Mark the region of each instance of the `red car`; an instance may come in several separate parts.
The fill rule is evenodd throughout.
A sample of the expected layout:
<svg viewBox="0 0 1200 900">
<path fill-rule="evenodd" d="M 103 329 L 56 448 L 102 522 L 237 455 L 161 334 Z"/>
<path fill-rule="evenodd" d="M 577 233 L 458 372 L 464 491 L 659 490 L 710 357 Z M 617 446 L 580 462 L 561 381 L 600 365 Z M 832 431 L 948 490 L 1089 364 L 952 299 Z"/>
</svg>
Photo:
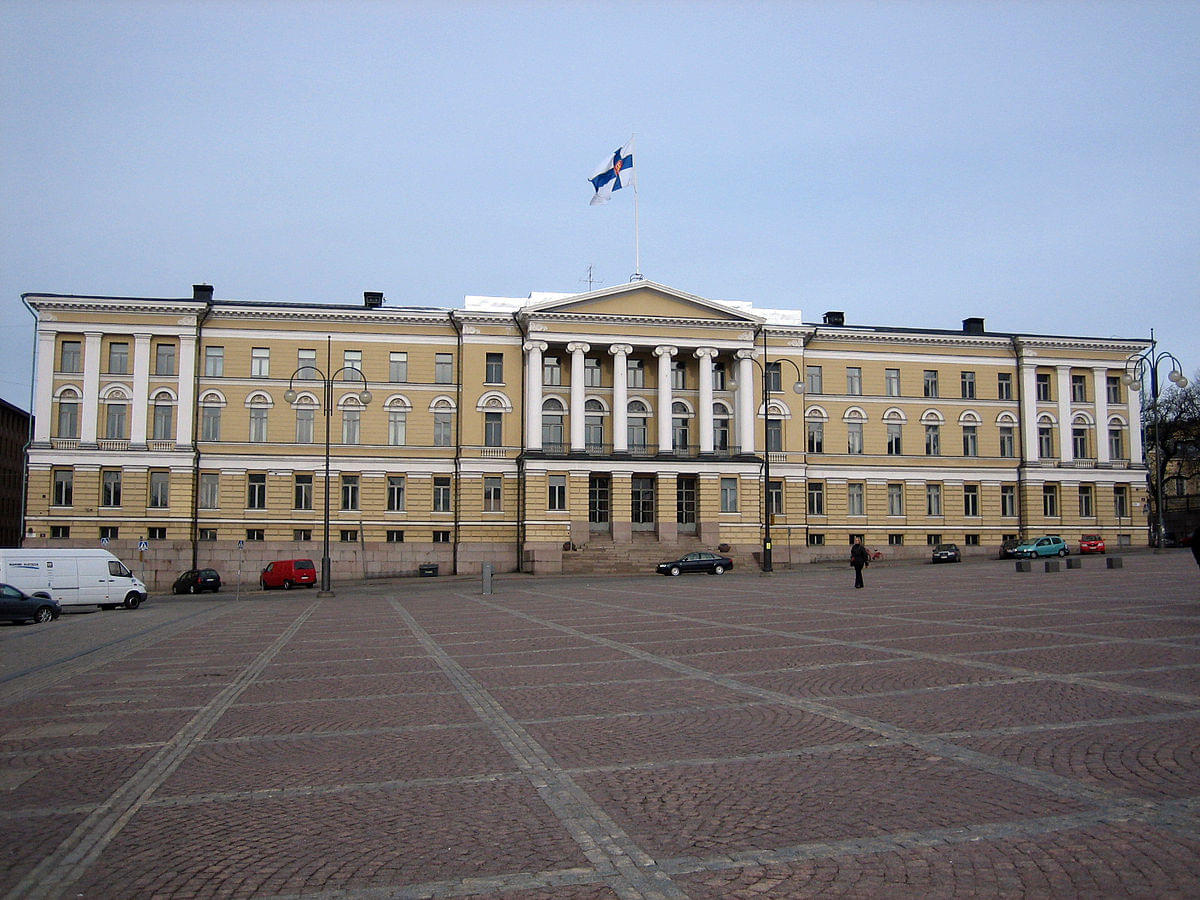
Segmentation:
<svg viewBox="0 0 1200 900">
<path fill-rule="evenodd" d="M 1105 541 L 1102 536 L 1097 534 L 1086 534 L 1081 536 L 1079 551 L 1080 554 L 1095 553 L 1106 554 L 1106 549 Z"/>
</svg>

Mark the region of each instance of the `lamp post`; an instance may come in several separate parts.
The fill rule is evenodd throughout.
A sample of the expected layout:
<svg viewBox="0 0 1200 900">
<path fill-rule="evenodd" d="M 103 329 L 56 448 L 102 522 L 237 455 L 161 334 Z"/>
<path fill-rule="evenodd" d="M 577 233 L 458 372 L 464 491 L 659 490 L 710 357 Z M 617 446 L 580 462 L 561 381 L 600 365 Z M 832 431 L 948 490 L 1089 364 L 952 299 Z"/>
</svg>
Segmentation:
<svg viewBox="0 0 1200 900">
<path fill-rule="evenodd" d="M 1188 380 L 1183 373 L 1182 364 L 1173 354 L 1163 351 L 1156 351 L 1156 342 L 1151 332 L 1151 346 L 1142 352 L 1131 356 L 1126 361 L 1122 381 L 1129 389 L 1140 392 L 1147 374 L 1150 380 L 1151 405 L 1158 417 L 1159 386 L 1158 366 L 1164 362 L 1170 362 L 1169 380 L 1180 388 L 1187 388 Z M 1156 417 L 1154 439 L 1155 453 L 1154 491 L 1157 523 L 1153 551 L 1159 552 L 1165 531 L 1163 501 L 1163 482 L 1164 469 L 1162 461 L 1161 419 Z M 1142 397 L 1143 423 L 1144 429 L 1145 407 L 1143 393 Z"/>
<path fill-rule="evenodd" d="M 299 366 L 291 375 L 288 388 L 284 394 L 285 401 L 294 406 L 298 397 L 294 384 L 298 376 L 305 372 L 311 373 L 311 377 L 302 375 L 301 381 L 320 381 L 323 385 L 322 407 L 324 415 L 324 482 L 323 549 L 321 563 L 321 580 L 319 596 L 331 596 L 330 525 L 330 427 L 335 379 L 344 372 L 347 376 L 344 380 L 354 381 L 349 376 L 351 372 L 363 385 L 356 398 L 366 407 L 372 400 L 365 377 L 359 369 L 345 365 L 335 371 L 329 372 L 331 364 L 331 338 L 327 336 L 327 350 L 326 371 L 311 365 Z"/>
</svg>

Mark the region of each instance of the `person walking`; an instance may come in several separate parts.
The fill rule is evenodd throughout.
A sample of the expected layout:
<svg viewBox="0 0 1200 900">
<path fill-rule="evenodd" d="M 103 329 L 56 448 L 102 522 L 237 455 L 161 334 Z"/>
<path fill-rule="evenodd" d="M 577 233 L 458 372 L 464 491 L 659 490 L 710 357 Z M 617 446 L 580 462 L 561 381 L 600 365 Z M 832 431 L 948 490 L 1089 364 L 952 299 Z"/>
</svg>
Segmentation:
<svg viewBox="0 0 1200 900">
<path fill-rule="evenodd" d="M 864 587 L 862 572 L 863 568 L 869 565 L 869 554 L 862 542 L 861 538 L 855 537 L 851 550 L 851 564 L 855 571 L 855 589 Z"/>
<path fill-rule="evenodd" d="M 1191 551 L 1198 566 L 1200 566 L 1200 525 L 1193 532 L 1191 538 Z"/>
</svg>

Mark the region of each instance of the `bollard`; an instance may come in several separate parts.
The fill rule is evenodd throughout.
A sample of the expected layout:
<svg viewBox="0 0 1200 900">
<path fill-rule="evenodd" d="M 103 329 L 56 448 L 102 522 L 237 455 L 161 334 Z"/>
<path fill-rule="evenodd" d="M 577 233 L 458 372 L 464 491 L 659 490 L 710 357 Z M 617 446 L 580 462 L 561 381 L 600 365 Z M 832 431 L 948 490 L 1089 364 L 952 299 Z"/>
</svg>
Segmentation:
<svg viewBox="0 0 1200 900">
<path fill-rule="evenodd" d="M 1047 573 L 1060 571 L 1060 562 L 1057 559 L 1053 560 L 1045 560 L 1045 570 Z"/>
<path fill-rule="evenodd" d="M 1021 559 L 1016 561 L 1015 566 L 1015 570 L 1018 572 L 1031 572 L 1031 561 L 1026 559 Z"/>
<path fill-rule="evenodd" d="M 1069 557 L 1066 559 L 1067 569 L 1069 570 L 1082 568 L 1082 559 Z"/>
<path fill-rule="evenodd" d="M 1123 568 L 1123 558 L 1118 556 L 1116 557 L 1106 557 L 1106 567 L 1109 569 L 1116 569 Z"/>
<path fill-rule="evenodd" d="M 493 565 L 485 562 L 482 566 L 482 595 L 492 595 L 492 587 Z"/>
</svg>

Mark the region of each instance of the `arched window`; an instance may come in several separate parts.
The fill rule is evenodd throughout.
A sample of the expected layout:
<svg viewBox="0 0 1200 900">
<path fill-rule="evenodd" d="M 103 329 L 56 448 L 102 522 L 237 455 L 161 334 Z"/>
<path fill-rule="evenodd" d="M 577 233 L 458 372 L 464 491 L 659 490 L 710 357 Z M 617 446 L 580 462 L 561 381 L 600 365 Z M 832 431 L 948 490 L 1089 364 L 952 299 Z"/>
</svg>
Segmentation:
<svg viewBox="0 0 1200 900">
<path fill-rule="evenodd" d="M 643 401 L 635 400 L 628 404 L 627 428 L 629 449 L 645 450 L 647 446 L 647 423 L 649 415 L 649 408 Z"/>
<path fill-rule="evenodd" d="M 152 399 L 152 440 L 168 441 L 174 439 L 173 424 L 174 397 L 167 391 L 163 390 L 156 393 Z"/>
<path fill-rule="evenodd" d="M 74 388 L 65 388 L 58 394 L 57 437 L 65 439 L 79 439 L 79 431 L 80 394 Z"/>
<path fill-rule="evenodd" d="M 605 409 L 601 401 L 594 399 L 588 399 L 584 404 L 585 424 L 585 442 L 587 449 L 593 451 L 600 450 L 604 444 L 604 421 Z"/>
<path fill-rule="evenodd" d="M 727 405 L 722 402 L 713 402 L 713 447 L 715 451 L 728 451 L 730 447 L 730 411 Z"/>
<path fill-rule="evenodd" d="M 686 403 L 676 401 L 672 405 L 672 433 L 673 449 L 677 452 L 684 452 L 688 449 L 690 436 L 689 422 L 691 413 Z"/>
<path fill-rule="evenodd" d="M 562 402 L 556 398 L 548 398 L 543 402 L 542 411 L 542 441 L 543 449 L 552 450 L 561 450 L 564 444 L 564 428 L 565 408 Z"/>
</svg>

